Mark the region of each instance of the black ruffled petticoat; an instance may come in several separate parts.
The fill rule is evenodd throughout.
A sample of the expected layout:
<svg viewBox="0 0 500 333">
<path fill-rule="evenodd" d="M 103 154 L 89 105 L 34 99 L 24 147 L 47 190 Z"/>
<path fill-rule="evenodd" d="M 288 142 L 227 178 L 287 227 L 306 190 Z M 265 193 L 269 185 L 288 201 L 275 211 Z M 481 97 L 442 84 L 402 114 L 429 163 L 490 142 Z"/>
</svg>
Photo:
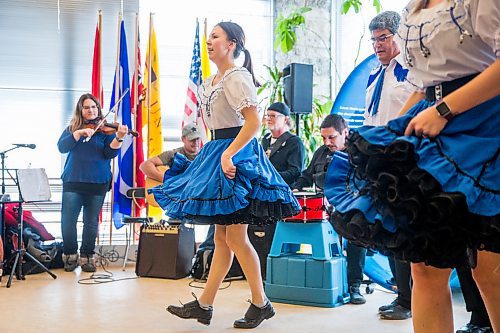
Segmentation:
<svg viewBox="0 0 500 333">
<path fill-rule="evenodd" d="M 362 137 L 358 132 L 354 132 L 345 143 L 354 175 L 354 184 L 359 184 L 359 195 L 368 195 L 373 201 L 373 205 L 383 219 L 372 222 L 368 221 L 360 210 L 350 210 L 342 214 L 337 211 L 331 215 L 331 221 L 337 232 L 358 245 L 375 248 L 382 253 L 413 262 L 422 262 L 439 268 L 456 267 L 468 264 L 475 267 L 475 249 L 482 249 L 499 252 L 500 226 L 499 215 L 487 217 L 469 213 L 463 193 L 448 193 L 443 191 L 440 183 L 431 175 L 417 166 L 413 144 L 403 140 L 397 140 L 385 147 L 371 144 Z M 391 232 L 382 224 L 384 220 L 395 221 L 396 232 Z"/>
</svg>

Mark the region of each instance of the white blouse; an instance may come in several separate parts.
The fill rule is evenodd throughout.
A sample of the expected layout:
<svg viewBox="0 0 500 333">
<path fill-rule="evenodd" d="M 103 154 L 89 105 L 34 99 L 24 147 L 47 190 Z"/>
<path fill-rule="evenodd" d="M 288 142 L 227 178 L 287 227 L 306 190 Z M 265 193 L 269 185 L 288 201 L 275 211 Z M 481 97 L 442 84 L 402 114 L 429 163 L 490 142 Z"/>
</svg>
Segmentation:
<svg viewBox="0 0 500 333">
<path fill-rule="evenodd" d="M 390 60 L 389 64 L 385 68 L 385 72 L 378 111 L 375 115 L 370 114 L 368 105 L 369 106 L 372 100 L 376 85 L 384 66 L 380 64 L 371 72 L 367 86 L 365 95 L 366 105 L 363 125 L 381 126 L 385 125 L 389 121 L 397 117 L 402 107 L 410 95 L 416 88 L 412 82 L 413 79 L 408 71 L 404 66 L 400 55 Z"/>
<path fill-rule="evenodd" d="M 201 102 L 201 107 L 206 124 L 210 130 L 242 126 L 244 122 L 244 118 L 240 111 L 244 108 L 258 105 L 255 86 L 251 75 L 246 68 L 233 67 L 225 72 L 223 78 L 214 85 L 212 83 L 216 75 L 211 76 L 205 80 L 199 89 L 199 94 Z"/>
<path fill-rule="evenodd" d="M 402 19 L 396 38 L 401 50 L 406 65 L 412 73 L 418 85 L 423 88 L 484 71 L 490 65 L 500 57 L 500 0 L 446 0 L 432 8 L 414 11 L 414 7 L 421 3 L 421 0 L 412 0 L 403 11 Z"/>
</svg>

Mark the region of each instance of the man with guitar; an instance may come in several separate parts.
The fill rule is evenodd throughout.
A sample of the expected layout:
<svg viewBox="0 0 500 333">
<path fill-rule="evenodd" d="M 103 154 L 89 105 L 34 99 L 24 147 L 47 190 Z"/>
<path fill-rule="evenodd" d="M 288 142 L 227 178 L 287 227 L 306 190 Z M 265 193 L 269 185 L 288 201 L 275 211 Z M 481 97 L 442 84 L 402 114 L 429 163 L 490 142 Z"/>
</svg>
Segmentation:
<svg viewBox="0 0 500 333">
<path fill-rule="evenodd" d="M 200 137 L 201 135 L 194 123 L 183 126 L 181 139 L 183 143 L 183 146 L 172 150 L 166 151 L 143 162 L 140 166 L 140 170 L 150 179 L 163 184 L 163 179 L 165 171 L 172 166 L 175 154 L 179 153 L 187 157 L 190 161 L 194 160 L 200 149 Z"/>
</svg>

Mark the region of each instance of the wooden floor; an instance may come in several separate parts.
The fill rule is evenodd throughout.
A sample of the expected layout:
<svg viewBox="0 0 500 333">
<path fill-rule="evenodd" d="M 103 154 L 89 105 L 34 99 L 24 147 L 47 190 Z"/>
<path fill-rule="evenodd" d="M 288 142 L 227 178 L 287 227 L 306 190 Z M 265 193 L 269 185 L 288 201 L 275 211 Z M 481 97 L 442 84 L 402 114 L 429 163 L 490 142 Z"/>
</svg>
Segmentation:
<svg viewBox="0 0 500 333">
<path fill-rule="evenodd" d="M 210 326 L 203 326 L 192 320 L 182 320 L 174 317 L 165 311 L 165 306 L 169 304 L 179 304 L 179 300 L 186 302 L 192 300 L 191 291 L 199 295 L 202 290 L 189 286 L 191 279 L 172 280 L 145 278 L 136 278 L 133 265 L 129 265 L 125 272 L 118 267 L 109 269 L 113 274 L 114 282 L 86 285 L 80 284 L 79 280 L 88 278 L 91 274 L 81 272 L 79 267 L 75 272 L 67 273 L 61 269 L 53 271 L 57 276 L 56 281 L 46 274 L 28 275 L 24 281 L 14 280 L 10 288 L 6 288 L 7 276 L 3 277 L 0 289 L 0 333 L 68 332 L 72 333 L 87 332 L 149 332 L 216 332 L 239 331 L 232 327 L 234 320 L 242 317 L 248 305 L 249 292 L 245 281 L 233 281 L 228 288 L 220 291 L 214 306 L 214 317 Z M 377 315 L 377 308 L 392 301 L 395 295 L 376 289 L 374 293 L 366 296 L 368 302 L 364 305 L 346 305 L 335 308 L 322 308 L 273 303 L 277 314 L 273 319 L 263 322 L 257 330 L 261 333 L 336 332 L 349 333 L 354 332 L 389 333 L 412 332 L 411 320 L 395 321 L 380 320 Z M 468 322 L 469 315 L 466 311 L 461 293 L 458 291 L 454 293 L 454 311 L 456 328 Z M 105 273 L 99 268 L 98 273 Z"/>
</svg>

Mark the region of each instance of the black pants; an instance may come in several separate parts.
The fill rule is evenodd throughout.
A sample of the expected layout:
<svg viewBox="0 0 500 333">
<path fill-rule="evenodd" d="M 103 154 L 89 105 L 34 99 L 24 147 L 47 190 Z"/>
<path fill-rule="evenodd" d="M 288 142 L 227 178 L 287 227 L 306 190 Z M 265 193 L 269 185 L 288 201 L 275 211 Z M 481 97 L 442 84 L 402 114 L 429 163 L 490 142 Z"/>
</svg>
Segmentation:
<svg viewBox="0 0 500 333">
<path fill-rule="evenodd" d="M 359 287 L 363 279 L 363 272 L 365 264 L 366 249 L 355 245 L 350 242 L 347 242 L 346 252 L 347 270 L 347 277 L 349 286 L 355 286 Z"/>
<path fill-rule="evenodd" d="M 393 272 L 395 280 L 398 290 L 397 303 L 401 306 L 407 309 L 411 309 L 411 273 L 410 262 L 398 260 L 391 257 L 387 259 L 389 259 L 389 263 Z"/>
<path fill-rule="evenodd" d="M 491 326 L 491 325 L 485 306 L 475 281 L 473 278 L 471 269 L 467 267 L 461 267 L 456 269 L 459 280 L 466 305 L 467 312 L 472 312 L 470 322 L 475 325 L 482 327 Z"/>
</svg>

